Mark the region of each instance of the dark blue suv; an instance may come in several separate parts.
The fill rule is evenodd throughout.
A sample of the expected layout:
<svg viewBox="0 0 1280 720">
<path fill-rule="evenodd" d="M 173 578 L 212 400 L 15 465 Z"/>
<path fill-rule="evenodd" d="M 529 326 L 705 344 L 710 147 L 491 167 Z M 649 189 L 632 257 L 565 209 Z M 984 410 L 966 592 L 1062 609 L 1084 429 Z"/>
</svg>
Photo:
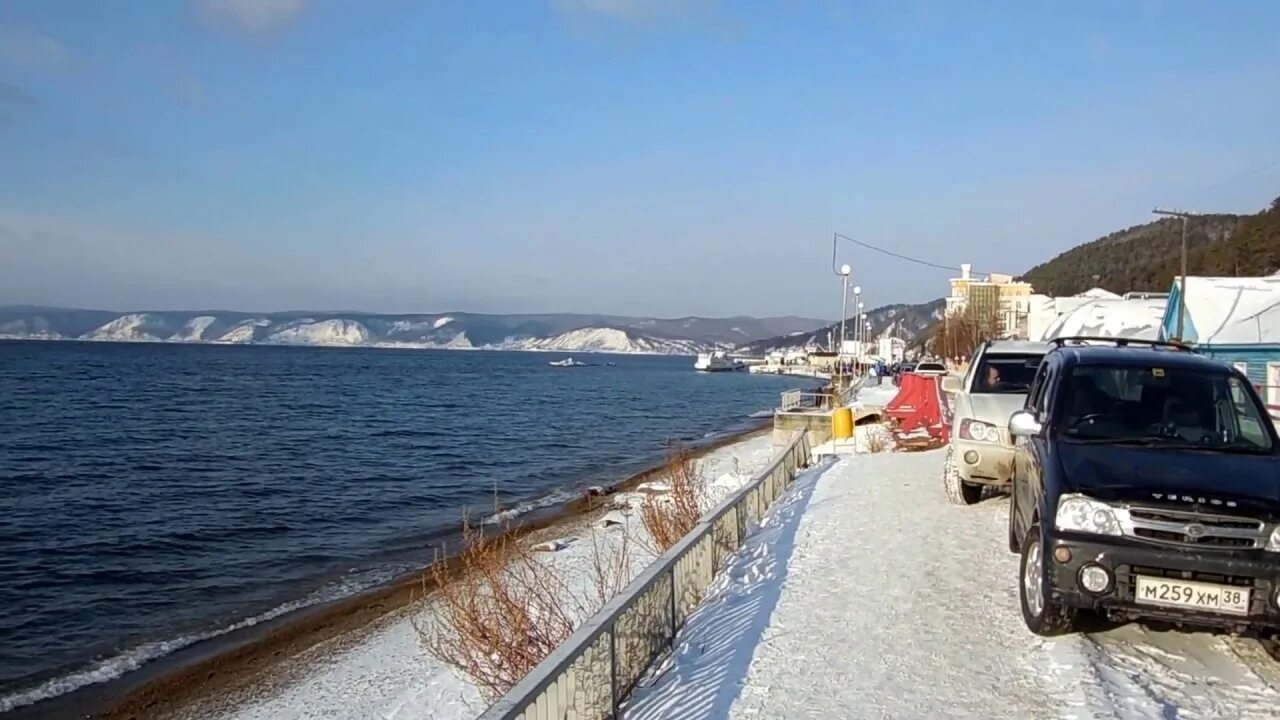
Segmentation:
<svg viewBox="0 0 1280 720">
<path fill-rule="evenodd" d="M 1009 428 L 1017 446 L 1008 532 L 1011 550 L 1021 553 L 1019 586 L 1024 621 L 1035 634 L 1052 635 L 1076 630 L 1080 611 L 1093 611 L 1114 620 L 1150 619 L 1237 631 L 1280 628 L 1280 439 L 1257 392 L 1237 369 L 1172 344 L 1117 341 L 1101 346 L 1096 339 L 1069 338 L 1047 353 L 1029 390 L 1025 408 L 1010 417 Z"/>
</svg>

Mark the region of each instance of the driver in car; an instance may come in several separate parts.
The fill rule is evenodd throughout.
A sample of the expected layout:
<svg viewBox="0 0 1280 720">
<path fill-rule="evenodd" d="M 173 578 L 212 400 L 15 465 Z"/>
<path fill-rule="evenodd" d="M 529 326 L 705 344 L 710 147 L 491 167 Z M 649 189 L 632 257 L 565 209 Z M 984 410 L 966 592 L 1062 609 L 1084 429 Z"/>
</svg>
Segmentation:
<svg viewBox="0 0 1280 720">
<path fill-rule="evenodd" d="M 998 388 L 1001 382 L 1001 376 L 998 368 L 993 365 L 989 365 L 987 368 L 985 383 L 987 388 L 994 389 Z"/>
</svg>

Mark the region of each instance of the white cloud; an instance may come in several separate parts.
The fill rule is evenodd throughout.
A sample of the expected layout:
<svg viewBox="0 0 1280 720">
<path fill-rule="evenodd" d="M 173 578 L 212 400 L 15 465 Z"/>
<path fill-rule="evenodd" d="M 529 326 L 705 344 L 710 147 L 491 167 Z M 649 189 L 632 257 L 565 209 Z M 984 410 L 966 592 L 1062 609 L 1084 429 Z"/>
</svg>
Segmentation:
<svg viewBox="0 0 1280 720">
<path fill-rule="evenodd" d="M 16 65 L 43 68 L 55 67 L 63 63 L 68 57 L 68 53 L 64 46 L 55 40 L 37 31 L 27 27 L 0 24 L 0 59 Z"/>
<path fill-rule="evenodd" d="M 207 23 L 219 26 L 230 27 L 243 32 L 254 34 L 269 32 L 287 25 L 293 21 L 305 10 L 308 0 L 195 0 L 200 17 Z"/>
</svg>

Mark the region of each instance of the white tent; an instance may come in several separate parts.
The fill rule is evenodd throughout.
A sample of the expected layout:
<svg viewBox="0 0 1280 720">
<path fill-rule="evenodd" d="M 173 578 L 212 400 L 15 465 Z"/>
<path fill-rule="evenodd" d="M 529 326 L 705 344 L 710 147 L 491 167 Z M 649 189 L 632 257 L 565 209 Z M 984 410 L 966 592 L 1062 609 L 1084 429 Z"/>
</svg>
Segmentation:
<svg viewBox="0 0 1280 720">
<path fill-rule="evenodd" d="M 1187 341 L 1205 345 L 1226 345 L 1280 342 L 1280 276 L 1238 278 L 1232 277 L 1197 277 L 1189 276 L 1186 281 L 1186 309 L 1184 336 Z M 1175 278 L 1175 292 L 1181 294 L 1180 280 Z"/>
<path fill-rule="evenodd" d="M 1076 297 L 1082 297 L 1096 299 L 1120 299 L 1121 295 L 1096 287 L 1076 295 Z"/>
<path fill-rule="evenodd" d="M 1091 299 L 1077 305 L 1061 315 L 1047 327 L 1039 339 L 1046 341 L 1059 337 L 1079 336 L 1144 339 L 1153 340 L 1158 339 L 1166 305 L 1165 298 L 1124 300 L 1117 297 Z"/>
</svg>

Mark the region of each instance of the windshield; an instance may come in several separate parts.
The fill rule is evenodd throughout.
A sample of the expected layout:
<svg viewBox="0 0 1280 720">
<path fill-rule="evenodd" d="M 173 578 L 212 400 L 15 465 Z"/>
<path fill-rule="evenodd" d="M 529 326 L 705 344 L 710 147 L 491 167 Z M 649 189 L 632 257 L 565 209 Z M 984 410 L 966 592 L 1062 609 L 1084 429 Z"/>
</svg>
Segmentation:
<svg viewBox="0 0 1280 720">
<path fill-rule="evenodd" d="M 916 369 L 919 371 L 945 371 L 945 366 L 939 363 L 925 362 L 927 363 L 921 363 Z"/>
<path fill-rule="evenodd" d="M 991 394 L 1026 394 L 1044 355 L 1040 354 L 985 354 L 976 369 L 976 375 L 970 393 Z"/>
<path fill-rule="evenodd" d="M 1178 445 L 1201 449 L 1238 450 L 1248 452 L 1271 451 L 1271 436 L 1265 425 L 1271 420 L 1259 412 L 1252 389 L 1235 377 L 1224 372 L 1139 366 L 1075 366 L 1066 381 L 1057 414 L 1064 436 L 1082 441 L 1161 445 Z"/>
</svg>

